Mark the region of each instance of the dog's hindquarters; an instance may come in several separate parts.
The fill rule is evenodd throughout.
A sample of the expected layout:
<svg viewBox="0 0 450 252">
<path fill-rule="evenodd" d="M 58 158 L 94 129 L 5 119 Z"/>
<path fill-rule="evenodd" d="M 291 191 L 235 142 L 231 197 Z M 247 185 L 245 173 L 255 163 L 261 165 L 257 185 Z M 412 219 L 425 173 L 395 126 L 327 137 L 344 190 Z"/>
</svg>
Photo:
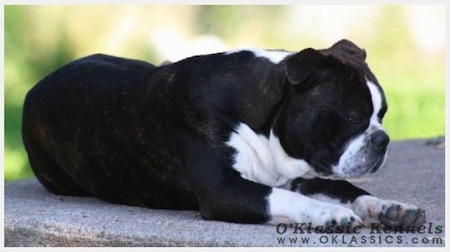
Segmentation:
<svg viewBox="0 0 450 252">
<path fill-rule="evenodd" d="M 145 62 L 124 59 L 103 55 L 94 55 L 70 63 L 41 80 L 27 95 L 24 106 L 22 130 L 23 140 L 33 170 L 40 182 L 51 192 L 64 195 L 89 195 L 111 202 L 160 208 L 197 208 L 188 192 L 177 189 L 175 183 L 168 183 L 160 177 L 169 177 L 173 168 L 180 163 L 175 156 L 162 155 L 157 148 L 148 148 L 149 134 L 134 127 L 142 116 L 141 105 L 148 84 L 146 80 L 157 68 Z M 180 198 L 179 201 L 168 202 L 167 198 Z M 153 162 L 149 155 L 154 155 L 158 161 Z M 159 145 L 164 145 L 164 141 L 159 141 Z M 169 168 L 162 166 L 163 161 Z M 161 160 L 162 156 L 169 160 Z"/>
</svg>

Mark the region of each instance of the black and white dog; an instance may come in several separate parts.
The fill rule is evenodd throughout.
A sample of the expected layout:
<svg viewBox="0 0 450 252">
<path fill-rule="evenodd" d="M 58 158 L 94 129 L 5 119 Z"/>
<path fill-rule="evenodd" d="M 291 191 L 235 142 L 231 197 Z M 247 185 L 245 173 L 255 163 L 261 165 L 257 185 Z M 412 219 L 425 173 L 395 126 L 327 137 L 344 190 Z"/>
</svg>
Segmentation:
<svg viewBox="0 0 450 252">
<path fill-rule="evenodd" d="M 377 198 L 345 181 L 378 171 L 385 161 L 389 138 L 380 123 L 387 109 L 385 96 L 377 80 L 365 62 L 366 52 L 347 40 L 342 40 L 328 49 L 317 50 L 309 48 L 296 53 L 284 51 L 254 50 L 240 50 L 193 57 L 158 67 L 145 62 L 102 55 L 94 55 L 71 62 L 43 79 L 27 94 L 23 114 L 23 139 L 31 165 L 38 179 L 51 192 L 62 195 L 92 196 L 109 202 L 153 208 L 199 210 L 204 219 L 246 223 L 273 223 L 286 222 L 309 223 L 313 226 L 352 226 L 379 222 L 391 226 L 421 226 L 425 221 L 425 212 L 416 206 Z"/>
</svg>

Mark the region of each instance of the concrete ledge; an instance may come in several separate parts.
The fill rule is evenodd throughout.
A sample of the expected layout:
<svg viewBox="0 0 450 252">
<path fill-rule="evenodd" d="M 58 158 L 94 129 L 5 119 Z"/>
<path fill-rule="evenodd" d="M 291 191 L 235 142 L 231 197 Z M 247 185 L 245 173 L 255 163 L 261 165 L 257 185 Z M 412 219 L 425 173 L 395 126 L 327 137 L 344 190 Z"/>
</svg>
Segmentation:
<svg viewBox="0 0 450 252">
<path fill-rule="evenodd" d="M 278 229 L 274 226 L 256 225 L 246 225 L 202 220 L 198 212 L 157 210 L 109 204 L 92 198 L 68 197 L 57 196 L 47 192 L 35 179 L 5 183 L 5 246 L 11 247 L 22 246 L 256 246 L 260 247 L 273 246 L 444 246 L 445 229 L 444 198 L 444 146 L 443 139 L 395 142 L 390 145 L 388 162 L 383 169 L 369 177 L 353 181 L 357 185 L 382 198 L 393 199 L 418 205 L 426 210 L 427 220 L 426 229 L 421 233 L 407 233 L 385 232 L 381 229 L 365 229 L 356 234 L 322 234 L 318 233 L 300 234 L 293 229 Z"/>
</svg>

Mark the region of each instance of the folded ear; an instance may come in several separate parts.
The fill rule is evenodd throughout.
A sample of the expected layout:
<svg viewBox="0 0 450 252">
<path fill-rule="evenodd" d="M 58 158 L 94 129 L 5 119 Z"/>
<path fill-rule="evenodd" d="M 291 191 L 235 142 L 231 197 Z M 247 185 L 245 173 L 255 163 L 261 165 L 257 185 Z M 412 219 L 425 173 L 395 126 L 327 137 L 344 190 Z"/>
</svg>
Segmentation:
<svg viewBox="0 0 450 252">
<path fill-rule="evenodd" d="M 305 80 L 327 57 L 316 50 L 311 48 L 307 48 L 295 54 L 288 58 L 285 64 L 285 70 L 288 81 L 292 84 L 295 85 L 299 84 Z"/>
<path fill-rule="evenodd" d="M 344 39 L 343 39 L 334 44 L 330 49 L 333 50 L 342 52 L 347 54 L 350 56 L 360 60 L 365 61 L 366 57 L 366 52 L 365 50 L 360 48 L 352 42 L 348 40 Z"/>
</svg>

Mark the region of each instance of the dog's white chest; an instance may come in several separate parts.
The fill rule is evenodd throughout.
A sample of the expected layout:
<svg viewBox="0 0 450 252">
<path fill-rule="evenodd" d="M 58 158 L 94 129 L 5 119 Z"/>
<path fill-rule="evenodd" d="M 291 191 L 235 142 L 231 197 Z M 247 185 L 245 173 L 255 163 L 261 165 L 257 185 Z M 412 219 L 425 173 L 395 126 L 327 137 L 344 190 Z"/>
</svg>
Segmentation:
<svg viewBox="0 0 450 252">
<path fill-rule="evenodd" d="M 236 151 L 234 158 L 233 168 L 240 173 L 242 177 L 251 181 L 274 187 L 283 187 L 291 180 L 297 177 L 301 177 L 313 169 L 305 160 L 290 158 L 285 152 L 280 144 L 279 139 L 271 133 L 269 138 L 263 135 L 259 135 L 247 125 L 241 122 L 231 135 L 227 143 L 228 146 L 233 147 Z"/>
</svg>

